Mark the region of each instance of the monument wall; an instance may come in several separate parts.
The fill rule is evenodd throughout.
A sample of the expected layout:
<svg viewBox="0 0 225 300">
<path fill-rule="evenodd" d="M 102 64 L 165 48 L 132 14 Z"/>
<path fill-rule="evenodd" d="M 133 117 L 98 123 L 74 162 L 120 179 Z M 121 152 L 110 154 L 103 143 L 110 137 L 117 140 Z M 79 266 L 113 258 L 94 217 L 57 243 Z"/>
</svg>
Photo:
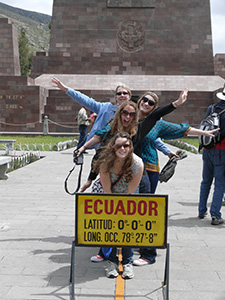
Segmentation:
<svg viewBox="0 0 225 300">
<path fill-rule="evenodd" d="M 25 133 L 28 132 L 43 132 L 43 127 L 42 120 L 47 97 L 48 95 L 48 90 L 40 86 L 36 86 L 34 80 L 29 77 L 20 76 L 20 64 L 19 60 L 18 37 L 17 31 L 14 25 L 6 18 L 0 18 L 0 131 L 4 133 L 11 132 Z"/>
<path fill-rule="evenodd" d="M 87 0 L 54 0 L 47 73 L 66 74 L 120 74 L 179 75 L 210 75 L 214 74 L 209 0 L 172 0 L 97 0 L 93 6 L 93 1 Z"/>
<path fill-rule="evenodd" d="M 214 67 L 215 75 L 220 76 L 225 79 L 225 54 L 216 54 L 214 58 Z"/>
<path fill-rule="evenodd" d="M 35 86 L 34 82 L 31 78 L 19 76 L 1 76 L 0 79 L 0 131 L 3 132 L 42 132 L 43 130 L 42 119 L 44 111 L 44 107 L 46 103 L 46 98 L 49 91 L 39 86 Z"/>
<path fill-rule="evenodd" d="M 7 19 L 9 18 L 0 18 L 0 76 L 3 75 L 8 75 L 8 76 L 12 75 L 19 76 L 20 74 L 19 49 L 18 51 L 18 39 L 17 32 L 15 26 Z"/>
<path fill-rule="evenodd" d="M 218 76 L 214 76 L 214 64 L 213 57 L 209 0 L 103 0 L 95 1 L 95 6 L 91 0 L 54 0 L 51 33 L 50 48 L 49 53 L 38 53 L 33 59 L 32 76 L 35 80 L 18 76 L 8 76 L 6 68 L 0 79 L 0 132 L 42 132 L 42 125 L 43 116 L 47 115 L 49 119 L 49 132 L 54 133 L 74 133 L 78 132 L 76 117 L 81 106 L 75 102 L 62 92 L 52 87 L 51 78 L 56 75 L 67 85 L 82 92 L 99 101 L 115 101 L 111 90 L 119 84 L 117 78 L 131 88 L 134 98 L 138 98 L 145 90 L 152 90 L 160 96 L 160 105 L 164 105 L 177 98 L 180 91 L 185 87 L 189 88 L 188 102 L 176 112 L 165 117 L 166 120 L 177 122 L 186 122 L 193 126 L 197 126 L 204 115 L 207 106 L 215 101 L 215 93 L 223 84 L 222 75 L 224 58 L 218 57 L 216 70 Z M 14 37 L 12 46 L 14 50 L 16 40 Z M 0 31 L 6 25 L 0 23 Z M 4 60 L 0 57 L 0 63 Z M 12 26 L 12 37 L 14 30 Z"/>
</svg>

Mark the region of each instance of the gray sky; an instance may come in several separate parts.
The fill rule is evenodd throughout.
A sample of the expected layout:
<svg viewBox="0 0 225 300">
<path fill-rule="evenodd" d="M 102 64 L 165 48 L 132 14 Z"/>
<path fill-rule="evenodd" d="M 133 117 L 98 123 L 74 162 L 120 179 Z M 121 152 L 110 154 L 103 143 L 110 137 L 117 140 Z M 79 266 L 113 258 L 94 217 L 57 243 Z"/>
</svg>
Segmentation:
<svg viewBox="0 0 225 300">
<path fill-rule="evenodd" d="M 219 53 L 225 53 L 225 0 L 210 0 L 211 6 L 212 33 L 213 41 L 213 50 L 214 54 Z M 52 16 L 52 8 L 53 0 L 0 0 L 0 2 L 16 7 L 28 10 L 44 13 Z"/>
</svg>

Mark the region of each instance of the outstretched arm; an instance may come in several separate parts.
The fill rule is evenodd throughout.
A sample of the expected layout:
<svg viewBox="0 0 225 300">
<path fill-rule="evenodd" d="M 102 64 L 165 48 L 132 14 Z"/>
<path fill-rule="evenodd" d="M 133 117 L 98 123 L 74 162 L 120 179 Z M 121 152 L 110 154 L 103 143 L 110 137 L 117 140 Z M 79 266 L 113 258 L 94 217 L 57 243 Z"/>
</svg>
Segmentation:
<svg viewBox="0 0 225 300">
<path fill-rule="evenodd" d="M 197 136 L 202 135 L 214 137 L 214 133 L 220 130 L 220 128 L 215 129 L 210 131 L 206 131 L 194 128 L 195 127 L 190 127 L 189 131 L 188 131 L 187 135 L 195 135 Z"/>
<path fill-rule="evenodd" d="M 139 123 L 139 133 L 138 131 L 140 141 L 142 141 L 142 140 L 152 128 L 159 119 L 164 116 L 170 113 L 175 110 L 175 108 L 181 105 L 187 100 L 188 90 L 186 87 L 180 94 L 178 99 L 171 103 L 158 108 L 148 115 L 146 117 L 143 121 Z"/>
<path fill-rule="evenodd" d="M 65 85 L 58 79 L 54 77 L 53 79 L 52 77 L 52 81 L 54 85 L 52 86 L 54 87 L 58 87 L 58 88 L 66 93 L 68 90 L 70 88 Z"/>
<path fill-rule="evenodd" d="M 155 145 L 156 149 L 162 152 L 162 153 L 170 158 L 174 156 L 177 157 L 179 157 L 176 153 L 172 152 L 163 141 L 159 138 L 158 137 L 155 141 Z"/>
<path fill-rule="evenodd" d="M 110 174 L 107 172 L 106 171 L 102 163 L 100 166 L 100 179 L 103 187 L 104 193 L 109 193 L 113 192 L 111 190 L 111 183 Z"/>
<path fill-rule="evenodd" d="M 79 148 L 77 154 L 78 152 L 78 156 L 82 153 L 87 149 L 99 143 L 100 143 L 101 139 L 97 136 L 96 135 L 94 136 L 89 140 L 81 147 Z"/>
<path fill-rule="evenodd" d="M 142 177 L 144 168 L 144 165 L 142 165 L 138 172 L 135 176 L 134 175 L 132 179 L 129 183 L 128 188 L 128 193 L 135 193 L 136 189 L 137 189 Z"/>
<path fill-rule="evenodd" d="M 80 192 L 84 192 L 85 190 L 91 186 L 92 182 L 92 180 L 87 180 L 87 182 L 81 187 Z"/>
<path fill-rule="evenodd" d="M 180 94 L 178 99 L 176 101 L 172 102 L 173 106 L 176 107 L 180 106 L 181 105 L 186 102 L 188 94 L 188 88 L 185 88 Z"/>
<path fill-rule="evenodd" d="M 163 154 L 168 156 L 172 151 L 168 148 L 166 144 L 159 138 L 158 137 L 155 141 L 155 145 L 156 149 L 162 152 Z"/>
</svg>

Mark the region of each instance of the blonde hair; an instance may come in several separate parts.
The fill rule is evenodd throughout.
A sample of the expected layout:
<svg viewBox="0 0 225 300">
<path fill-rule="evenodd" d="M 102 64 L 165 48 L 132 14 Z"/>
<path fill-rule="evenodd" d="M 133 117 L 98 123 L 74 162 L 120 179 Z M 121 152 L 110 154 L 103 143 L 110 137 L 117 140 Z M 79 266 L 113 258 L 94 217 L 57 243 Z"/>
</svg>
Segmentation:
<svg viewBox="0 0 225 300">
<path fill-rule="evenodd" d="M 132 93 L 129 87 L 122 83 L 118 85 L 115 90 L 115 95 L 116 95 L 118 90 L 120 87 L 125 89 L 128 93 L 130 97 L 131 100 L 132 94 Z"/>
</svg>

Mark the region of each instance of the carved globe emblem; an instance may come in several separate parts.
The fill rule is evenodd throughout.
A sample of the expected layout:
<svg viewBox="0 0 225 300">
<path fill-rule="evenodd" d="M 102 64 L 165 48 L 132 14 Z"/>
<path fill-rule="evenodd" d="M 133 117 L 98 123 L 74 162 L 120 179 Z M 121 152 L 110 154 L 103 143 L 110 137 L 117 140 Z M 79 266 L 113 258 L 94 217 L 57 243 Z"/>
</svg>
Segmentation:
<svg viewBox="0 0 225 300">
<path fill-rule="evenodd" d="M 117 38 L 118 44 L 124 51 L 131 52 L 135 52 L 141 49 L 141 48 L 144 43 L 144 31 L 143 27 L 141 23 L 137 21 L 125 21 L 120 24 L 118 29 Z"/>
</svg>

